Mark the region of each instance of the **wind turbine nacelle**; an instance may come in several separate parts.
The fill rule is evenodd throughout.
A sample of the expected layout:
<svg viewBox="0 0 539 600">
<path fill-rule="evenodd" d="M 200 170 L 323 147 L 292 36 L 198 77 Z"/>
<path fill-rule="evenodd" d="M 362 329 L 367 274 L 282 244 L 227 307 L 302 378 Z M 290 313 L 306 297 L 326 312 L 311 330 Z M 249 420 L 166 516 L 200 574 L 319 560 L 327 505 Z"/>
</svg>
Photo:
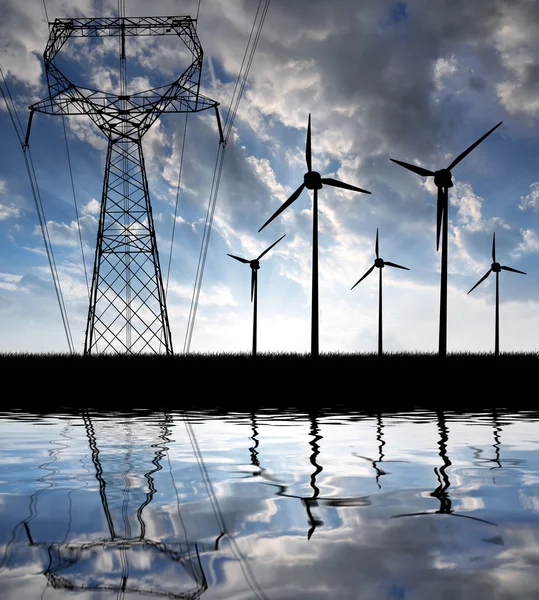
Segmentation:
<svg viewBox="0 0 539 600">
<path fill-rule="evenodd" d="M 249 262 L 251 269 L 256 270 L 260 269 L 260 264 L 258 259 L 255 259 Z"/>
<path fill-rule="evenodd" d="M 317 190 L 322 189 L 321 176 L 319 172 L 313 171 L 308 171 L 304 176 L 304 184 L 307 189 L 312 190 Z"/>
<path fill-rule="evenodd" d="M 453 187 L 452 177 L 451 172 L 447 169 L 443 169 L 435 172 L 434 175 L 434 181 L 435 185 L 439 188 L 441 187 L 446 188 Z"/>
<path fill-rule="evenodd" d="M 384 268 L 385 264 L 382 258 L 376 258 L 374 262 L 374 263 L 377 268 Z"/>
<path fill-rule="evenodd" d="M 496 262 L 494 262 L 491 264 L 491 268 L 492 272 L 497 273 L 501 272 L 501 267 L 500 263 Z"/>
</svg>

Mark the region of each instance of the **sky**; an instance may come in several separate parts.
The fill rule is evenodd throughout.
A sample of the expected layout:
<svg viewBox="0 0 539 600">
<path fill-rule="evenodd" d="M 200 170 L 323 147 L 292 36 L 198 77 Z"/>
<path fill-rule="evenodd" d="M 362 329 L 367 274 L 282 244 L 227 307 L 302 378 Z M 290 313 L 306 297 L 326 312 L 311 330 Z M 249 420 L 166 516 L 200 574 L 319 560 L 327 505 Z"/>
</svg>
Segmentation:
<svg viewBox="0 0 539 600">
<path fill-rule="evenodd" d="M 377 228 L 382 259 L 408 267 L 409 271 L 387 268 L 383 271 L 384 350 L 390 352 L 437 352 L 441 253 L 436 250 L 436 190 L 432 178 L 421 177 L 388 160 L 392 158 L 436 170 L 448 166 L 454 158 L 500 121 L 502 125 L 454 168 L 449 200 L 448 352 L 491 352 L 494 347 L 494 275 L 468 295 L 468 291 L 490 269 L 493 232 L 499 262 L 527 273 L 500 273 L 500 351 L 537 351 L 539 327 L 538 235 L 539 175 L 537 170 L 539 98 L 539 4 L 529 0 L 496 1 L 387 0 L 271 0 L 226 150 L 196 317 L 189 352 L 251 352 L 253 322 L 249 267 L 226 255 L 255 258 L 285 233 L 284 239 L 262 258 L 258 281 L 258 352 L 310 352 L 312 217 L 312 195 L 308 190 L 261 232 L 257 231 L 303 181 L 307 122 L 311 113 L 313 169 L 371 192 L 364 194 L 325 186 L 319 193 L 320 352 L 377 352 L 378 294 L 377 271 L 350 290 L 373 263 Z M 188 116 L 179 190 L 178 183 L 186 114 L 163 114 L 142 138 L 174 350 L 183 353 L 219 142 L 214 112 L 208 111 Z M 72 189 L 62 118 L 38 113 L 33 120 L 30 147 L 76 352 L 83 351 L 88 308 L 87 277 L 91 282 L 107 145 L 106 138 L 85 115 L 64 119 L 74 182 Z M 0 112 L 0 352 L 68 352 L 67 343 L 20 143 L 2 100 Z M 47 18 L 117 16 L 118 0 L 0 0 L 0 65 L 25 130 L 31 104 L 48 96 L 42 55 L 49 35 Z M 218 102 L 225 121 L 259 3 L 254 0 L 125 1 L 127 16 L 197 16 L 197 34 L 204 50 L 200 92 Z M 127 51 L 128 91 L 138 91 L 175 80 L 185 68 L 180 39 L 157 37 L 150 42 L 131 39 Z M 74 41 L 58 58 L 74 83 L 106 91 L 116 90 L 119 70 L 117 45 L 83 53 Z"/>
</svg>

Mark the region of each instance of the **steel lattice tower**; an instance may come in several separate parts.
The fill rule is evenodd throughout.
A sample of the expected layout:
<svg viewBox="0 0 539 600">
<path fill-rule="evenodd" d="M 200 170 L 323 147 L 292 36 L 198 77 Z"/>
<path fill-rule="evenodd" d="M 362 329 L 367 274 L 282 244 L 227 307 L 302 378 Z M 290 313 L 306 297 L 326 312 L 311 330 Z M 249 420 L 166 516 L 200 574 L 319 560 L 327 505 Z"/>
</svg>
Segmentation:
<svg viewBox="0 0 539 600">
<path fill-rule="evenodd" d="M 142 137 L 162 113 L 198 112 L 214 107 L 222 140 L 222 134 L 217 102 L 199 94 L 203 52 L 196 33 L 195 21 L 189 17 L 128 17 L 111 18 L 55 19 L 43 57 L 50 96 L 31 106 L 27 142 L 34 111 L 56 115 L 88 115 L 108 139 L 108 145 L 84 348 L 84 355 L 96 353 L 173 353 L 171 336 L 142 146 Z M 125 40 L 127 36 L 177 35 L 191 54 L 191 65 L 171 84 L 128 95 L 125 72 Z M 120 94 L 114 94 L 74 85 L 60 70 L 55 62 L 58 53 L 70 37 L 94 38 L 116 36 L 119 40 L 120 64 Z"/>
</svg>

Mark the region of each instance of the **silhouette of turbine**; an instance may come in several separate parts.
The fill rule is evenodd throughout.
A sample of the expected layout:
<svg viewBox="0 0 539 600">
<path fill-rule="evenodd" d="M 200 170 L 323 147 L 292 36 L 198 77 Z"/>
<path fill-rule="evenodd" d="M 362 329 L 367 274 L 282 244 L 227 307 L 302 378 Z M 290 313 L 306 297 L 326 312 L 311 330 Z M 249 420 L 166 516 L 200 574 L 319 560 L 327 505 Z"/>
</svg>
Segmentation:
<svg viewBox="0 0 539 600">
<path fill-rule="evenodd" d="M 477 146 L 498 127 L 503 123 L 500 122 L 454 159 L 448 167 L 434 172 L 419 166 L 392 159 L 391 161 L 424 177 L 429 176 L 434 176 L 434 182 L 438 189 L 437 196 L 437 251 L 439 248 L 440 236 L 442 232 L 441 282 L 439 334 L 439 355 L 445 358 L 447 351 L 447 265 L 448 209 L 448 188 L 453 186 L 451 170 L 458 164 Z"/>
<path fill-rule="evenodd" d="M 306 143 L 306 160 L 308 172 L 304 174 L 304 181 L 296 190 L 264 224 L 258 231 L 262 230 L 274 219 L 294 202 L 300 195 L 304 188 L 306 188 L 313 191 L 313 237 L 312 260 L 312 298 L 311 331 L 311 355 L 315 357 L 319 355 L 319 322 L 318 299 L 318 190 L 322 188 L 324 184 L 344 189 L 370 194 L 371 192 L 360 188 L 337 180 L 332 178 L 322 178 L 320 173 L 312 170 L 311 149 L 311 116 L 309 113 Z"/>
<path fill-rule="evenodd" d="M 483 277 L 469 290 L 468 294 L 487 278 L 493 271 L 496 275 L 496 286 L 495 309 L 495 356 L 499 356 L 499 271 L 504 270 L 522 274 L 527 274 L 524 272 L 507 266 L 503 266 L 496 262 L 495 239 L 495 232 L 493 233 L 492 256 L 493 263 L 492 261 L 491 267 Z"/>
<path fill-rule="evenodd" d="M 382 338 L 383 340 L 382 331 L 382 270 L 385 266 L 389 266 L 405 270 L 409 270 L 409 268 L 395 264 L 391 262 L 385 261 L 379 257 L 379 243 L 378 228 L 377 228 L 375 248 L 376 259 L 368 271 L 352 286 L 351 291 L 374 270 L 375 267 L 379 268 L 379 315 L 378 338 L 378 356 L 382 355 Z"/>
<path fill-rule="evenodd" d="M 253 320 L 253 338 L 252 353 L 254 357 L 257 352 L 257 283 L 258 277 L 257 273 L 260 268 L 260 259 L 280 241 L 287 235 L 285 234 L 263 252 L 255 259 L 249 260 L 230 254 L 227 255 L 243 263 L 251 265 L 251 301 L 252 303 L 254 298 Z"/>
</svg>

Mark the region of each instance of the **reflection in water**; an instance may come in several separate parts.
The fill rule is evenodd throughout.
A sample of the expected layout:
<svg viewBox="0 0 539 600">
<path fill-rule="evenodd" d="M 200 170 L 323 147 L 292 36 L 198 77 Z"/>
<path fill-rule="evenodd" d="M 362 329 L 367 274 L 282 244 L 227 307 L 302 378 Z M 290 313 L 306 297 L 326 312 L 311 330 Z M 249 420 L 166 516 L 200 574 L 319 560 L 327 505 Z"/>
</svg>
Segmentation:
<svg viewBox="0 0 539 600">
<path fill-rule="evenodd" d="M 100 415 L 86 411 L 77 417 L 18 422 L 0 419 L 0 434 L 6 442 L 0 452 L 3 469 L 0 485 L 0 585 L 2 600 L 78 598 L 96 600 L 161 597 L 176 598 L 306 600 L 331 596 L 334 600 L 412 598 L 422 600 L 434 597 L 519 600 L 535 598 L 539 580 L 535 566 L 539 560 L 539 501 L 535 492 L 539 475 L 539 448 L 536 443 L 536 423 L 528 414 L 520 418 L 497 409 L 475 415 L 458 415 L 444 410 L 398 415 L 385 412 L 333 420 L 319 409 L 287 418 L 254 408 L 249 413 L 215 417 L 172 412 L 134 417 Z"/>
<path fill-rule="evenodd" d="M 381 463 L 402 463 L 408 461 L 396 460 L 384 460 L 383 448 L 386 444 L 383 438 L 383 430 L 384 426 L 383 424 L 382 415 L 378 412 L 377 417 L 376 438 L 379 444 L 378 448 L 379 450 L 379 456 L 377 460 L 374 460 L 368 457 L 353 453 L 354 456 L 371 462 L 372 466 L 376 473 L 375 479 L 378 487 L 381 490 L 380 477 L 385 475 L 392 474 L 377 466 Z"/>
<path fill-rule="evenodd" d="M 320 492 L 317 482 L 317 476 L 323 471 L 323 467 L 317 462 L 318 457 L 320 453 L 320 446 L 317 442 L 323 439 L 321 435 L 316 411 L 309 412 L 309 420 L 311 424 L 309 434 L 311 437 L 309 444 L 312 449 L 309 459 L 314 468 L 310 478 L 310 486 L 314 492 L 309 496 L 303 496 L 287 493 L 288 486 L 276 483 L 269 483 L 279 489 L 276 495 L 282 497 L 296 498 L 300 500 L 306 511 L 309 527 L 307 534 L 307 539 L 310 540 L 317 527 L 324 525 L 323 521 L 314 515 L 312 509 L 317 507 L 321 504 L 332 507 L 370 506 L 371 502 L 368 496 L 337 497 L 320 497 Z"/>
<path fill-rule="evenodd" d="M 143 473 L 146 491 L 142 491 L 139 468 L 147 449 L 139 446 L 135 452 L 135 441 L 130 423 L 124 423 L 125 441 L 119 453 L 111 444 L 112 440 L 104 436 L 103 443 L 108 452 L 100 450 L 94 423 L 87 410 L 83 412 L 83 421 L 99 488 L 99 495 L 108 530 L 108 537 L 89 541 L 68 540 L 72 518 L 71 490 L 69 494 L 69 519 L 67 533 L 61 542 L 37 542 L 32 536 L 30 523 L 36 512 L 37 493 L 32 496 L 30 504 L 31 517 L 23 522 L 30 546 L 44 548 L 49 560 L 43 574 L 54 589 L 85 590 L 116 590 L 120 599 L 127 593 L 143 593 L 147 595 L 174 598 L 198 598 L 208 587 L 200 556 L 201 552 L 213 551 L 216 547 L 187 541 L 185 530 L 185 542 L 162 542 L 147 537 L 144 510 L 152 501 L 156 492 L 154 475 L 162 469 L 161 462 L 167 452 L 170 441 L 170 417 L 166 415 L 159 425 L 158 442 L 150 445 L 153 450 L 152 467 Z M 176 592 L 159 582 L 158 571 L 170 568 L 162 560 L 163 558 L 180 567 L 189 580 Z M 118 444 L 119 426 L 114 426 L 104 433 L 112 434 Z M 112 566 L 107 574 L 100 573 L 98 565 L 107 563 Z M 149 572 L 152 576 L 149 588 L 147 581 Z M 135 523 L 138 527 L 138 535 L 134 535 Z M 177 578 L 173 587 L 179 587 Z M 160 588 L 151 586 L 160 583 Z"/>
<path fill-rule="evenodd" d="M 490 525 L 497 526 L 497 524 L 490 521 L 469 515 L 457 514 L 452 508 L 452 503 L 448 491 L 450 486 L 450 482 L 447 470 L 452 464 L 447 454 L 447 444 L 449 437 L 449 432 L 444 415 L 442 411 L 437 411 L 437 422 L 439 434 L 439 454 L 443 462 L 442 467 L 434 467 L 434 471 L 440 485 L 429 495 L 439 500 L 440 505 L 438 510 L 395 515 L 395 518 L 436 514 L 443 514 L 470 519 L 486 523 Z"/>
</svg>

